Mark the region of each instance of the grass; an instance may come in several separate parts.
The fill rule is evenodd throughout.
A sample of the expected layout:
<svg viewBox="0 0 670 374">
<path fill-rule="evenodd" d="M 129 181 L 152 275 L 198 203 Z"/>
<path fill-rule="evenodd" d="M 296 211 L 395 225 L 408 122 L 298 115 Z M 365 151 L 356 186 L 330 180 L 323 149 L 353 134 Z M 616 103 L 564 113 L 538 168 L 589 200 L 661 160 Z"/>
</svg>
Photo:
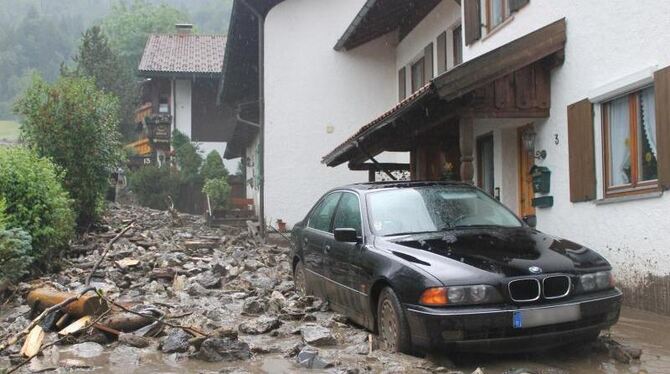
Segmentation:
<svg viewBox="0 0 670 374">
<path fill-rule="evenodd" d="M 15 141 L 18 139 L 19 133 L 19 123 L 12 121 L 6 121 L 0 120 L 0 140 Z"/>
</svg>

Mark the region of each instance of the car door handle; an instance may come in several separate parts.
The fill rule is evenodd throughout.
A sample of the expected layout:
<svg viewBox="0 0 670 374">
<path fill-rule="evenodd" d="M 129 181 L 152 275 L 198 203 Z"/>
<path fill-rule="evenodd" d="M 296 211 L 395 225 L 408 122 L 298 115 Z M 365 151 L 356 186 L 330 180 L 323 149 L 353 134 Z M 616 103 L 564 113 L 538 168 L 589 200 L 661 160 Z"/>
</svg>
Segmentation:
<svg viewBox="0 0 670 374">
<path fill-rule="evenodd" d="M 330 245 L 326 245 L 325 247 L 324 245 L 324 253 L 328 253 L 330 251 L 331 247 Z"/>
</svg>

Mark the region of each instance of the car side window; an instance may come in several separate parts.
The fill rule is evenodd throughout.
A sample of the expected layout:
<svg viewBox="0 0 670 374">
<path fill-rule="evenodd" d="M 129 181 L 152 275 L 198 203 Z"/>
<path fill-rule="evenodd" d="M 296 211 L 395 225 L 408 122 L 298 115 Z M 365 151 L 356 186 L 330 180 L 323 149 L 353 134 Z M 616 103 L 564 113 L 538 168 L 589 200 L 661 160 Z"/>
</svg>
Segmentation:
<svg viewBox="0 0 670 374">
<path fill-rule="evenodd" d="M 352 193 L 344 193 L 339 203 L 333 227 L 336 228 L 351 228 L 355 229 L 358 235 L 362 236 L 361 225 L 361 214 L 358 196 Z"/>
<path fill-rule="evenodd" d="M 341 195 L 341 193 L 332 193 L 326 197 L 312 213 L 309 218 L 308 223 L 308 227 L 325 232 L 331 232 L 331 221 Z"/>
</svg>

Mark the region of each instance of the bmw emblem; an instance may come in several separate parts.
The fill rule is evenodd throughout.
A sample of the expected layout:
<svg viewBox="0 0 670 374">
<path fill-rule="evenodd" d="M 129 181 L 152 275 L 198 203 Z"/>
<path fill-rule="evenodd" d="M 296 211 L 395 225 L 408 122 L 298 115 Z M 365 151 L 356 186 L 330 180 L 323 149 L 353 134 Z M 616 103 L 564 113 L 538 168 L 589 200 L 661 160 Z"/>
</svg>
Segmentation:
<svg viewBox="0 0 670 374">
<path fill-rule="evenodd" d="M 533 274 L 538 274 L 542 273 L 542 269 L 540 267 L 536 266 L 532 266 L 527 269 Z"/>
</svg>

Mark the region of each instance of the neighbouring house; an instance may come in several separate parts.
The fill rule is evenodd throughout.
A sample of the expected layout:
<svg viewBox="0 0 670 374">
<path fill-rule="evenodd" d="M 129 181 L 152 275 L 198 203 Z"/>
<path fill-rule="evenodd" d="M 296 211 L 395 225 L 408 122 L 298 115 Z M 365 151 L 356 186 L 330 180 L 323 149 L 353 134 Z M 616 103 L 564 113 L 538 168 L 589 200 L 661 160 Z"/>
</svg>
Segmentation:
<svg viewBox="0 0 670 374">
<path fill-rule="evenodd" d="M 296 223 L 326 189 L 351 181 L 362 181 L 409 170 L 410 179 L 457 179 L 478 185 L 523 217 L 537 217 L 538 229 L 585 244 L 606 256 L 613 264 L 629 304 L 670 314 L 670 261 L 667 256 L 670 199 L 665 192 L 670 186 L 670 53 L 668 36 L 670 1 L 652 0 L 641 3 L 613 0 L 605 6 L 597 2 L 560 2 L 548 0 L 352 0 L 330 1 L 290 0 L 235 0 L 227 44 L 220 101 L 233 108 L 234 132 L 225 157 L 244 157 L 252 198 L 260 200 L 261 217 Z"/>
<path fill-rule="evenodd" d="M 226 37 L 222 35 L 205 35 L 192 33 L 192 24 L 178 24 L 175 33 L 149 35 L 138 69 L 139 76 L 145 78 L 142 86 L 140 107 L 136 111 L 135 119 L 141 131 L 140 139 L 132 145 L 144 163 L 156 162 L 161 163 L 169 156 L 171 135 L 176 130 L 188 136 L 192 142 L 197 143 L 203 154 L 216 150 L 223 155 L 230 126 L 225 126 L 224 110 L 217 101 L 226 44 Z"/>
</svg>

